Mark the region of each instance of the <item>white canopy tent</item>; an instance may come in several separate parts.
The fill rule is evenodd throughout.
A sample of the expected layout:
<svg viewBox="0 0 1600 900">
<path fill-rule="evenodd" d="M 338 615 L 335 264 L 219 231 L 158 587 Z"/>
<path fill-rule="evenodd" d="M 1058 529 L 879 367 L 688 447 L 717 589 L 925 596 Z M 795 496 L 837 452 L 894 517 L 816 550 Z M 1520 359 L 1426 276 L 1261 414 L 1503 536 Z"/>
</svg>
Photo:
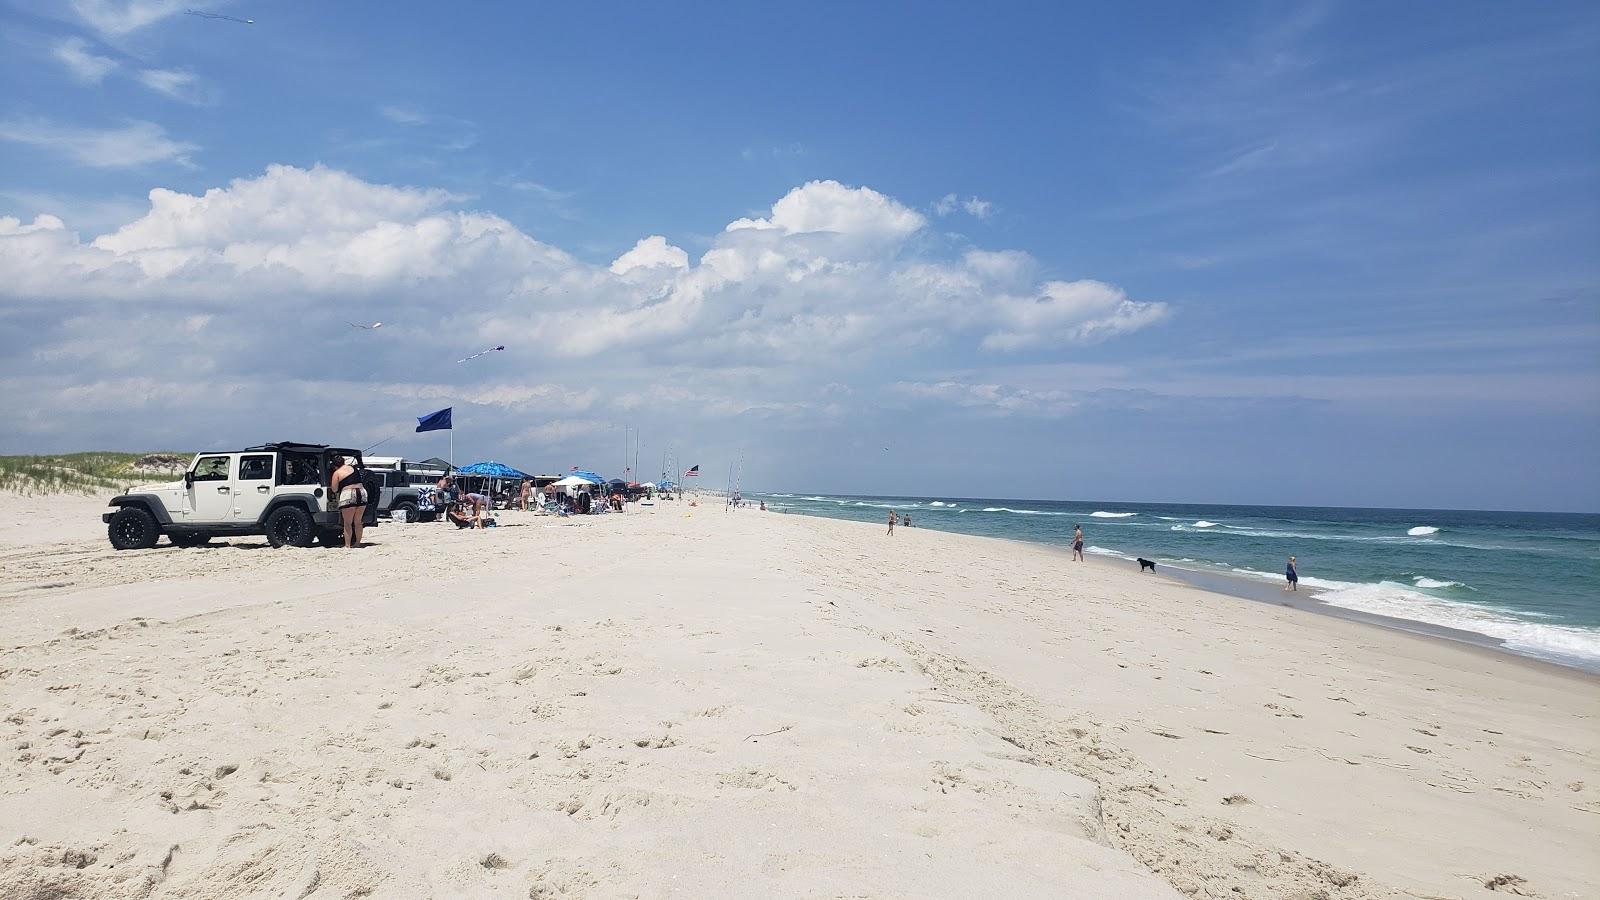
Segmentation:
<svg viewBox="0 0 1600 900">
<path fill-rule="evenodd" d="M 574 475 L 570 475 L 561 479 L 546 486 L 546 488 L 557 488 L 561 489 L 587 487 L 593 487 L 596 483 L 590 480 Z"/>
</svg>

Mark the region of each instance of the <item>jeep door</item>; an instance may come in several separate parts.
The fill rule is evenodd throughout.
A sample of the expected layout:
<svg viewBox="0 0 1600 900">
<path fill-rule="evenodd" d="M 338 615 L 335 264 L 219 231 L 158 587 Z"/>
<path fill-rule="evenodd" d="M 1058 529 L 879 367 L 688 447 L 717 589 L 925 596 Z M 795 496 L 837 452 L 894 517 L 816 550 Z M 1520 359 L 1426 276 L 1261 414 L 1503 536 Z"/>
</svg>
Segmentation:
<svg viewBox="0 0 1600 900">
<path fill-rule="evenodd" d="M 272 496 L 275 459 L 272 453 L 240 453 L 237 468 L 233 486 L 234 494 L 233 517 L 238 524 L 253 523 L 259 520 Z"/>
<path fill-rule="evenodd" d="M 218 524 L 231 522 L 233 518 L 234 499 L 232 477 L 235 454 L 208 454 L 197 457 L 188 480 L 190 514 L 189 521 L 196 524 Z"/>
</svg>

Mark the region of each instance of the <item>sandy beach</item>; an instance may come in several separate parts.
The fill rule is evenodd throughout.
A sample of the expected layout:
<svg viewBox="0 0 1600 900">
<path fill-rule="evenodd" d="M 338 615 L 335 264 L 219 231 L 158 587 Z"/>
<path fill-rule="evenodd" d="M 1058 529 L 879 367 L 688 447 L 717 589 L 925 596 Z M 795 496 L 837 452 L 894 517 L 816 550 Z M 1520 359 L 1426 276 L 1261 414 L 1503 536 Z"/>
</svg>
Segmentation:
<svg viewBox="0 0 1600 900">
<path fill-rule="evenodd" d="M 1212 593 L 1114 561 L 1071 562 L 1063 551 L 1005 541 L 797 516 L 672 505 L 574 521 L 504 513 L 501 528 L 472 533 L 435 525 L 383 525 L 365 550 L 271 550 L 257 537 L 191 550 L 112 551 L 93 498 L 6 498 L 12 516 L 0 531 L 0 897 L 1143 897 L 1347 898 L 1594 897 L 1600 863 L 1600 679 L 1443 640 Z"/>
</svg>

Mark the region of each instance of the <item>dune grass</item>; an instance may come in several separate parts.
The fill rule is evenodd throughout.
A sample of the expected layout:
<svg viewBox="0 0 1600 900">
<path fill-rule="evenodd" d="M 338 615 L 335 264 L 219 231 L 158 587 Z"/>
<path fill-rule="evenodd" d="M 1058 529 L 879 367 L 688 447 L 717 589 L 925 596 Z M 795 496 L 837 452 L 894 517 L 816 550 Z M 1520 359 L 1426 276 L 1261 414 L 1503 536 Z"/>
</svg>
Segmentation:
<svg viewBox="0 0 1600 900">
<path fill-rule="evenodd" d="M 150 454 L 95 451 L 68 454 L 0 456 L 0 490 L 30 495 L 67 493 L 91 495 L 121 490 L 138 483 L 165 480 L 177 477 L 187 465 L 191 454 L 171 453 Z"/>
</svg>

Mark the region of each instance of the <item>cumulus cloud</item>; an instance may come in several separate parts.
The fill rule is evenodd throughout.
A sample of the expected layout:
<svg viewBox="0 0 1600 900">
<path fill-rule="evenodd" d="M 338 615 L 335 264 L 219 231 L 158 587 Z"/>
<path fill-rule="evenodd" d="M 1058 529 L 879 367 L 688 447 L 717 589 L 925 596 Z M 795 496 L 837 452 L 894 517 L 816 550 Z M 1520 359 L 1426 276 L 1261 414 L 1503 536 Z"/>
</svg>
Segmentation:
<svg viewBox="0 0 1600 900">
<path fill-rule="evenodd" d="M 98 84 L 119 65 L 117 61 L 109 57 L 99 55 L 91 52 L 87 41 L 78 37 L 71 37 L 59 41 L 52 50 L 53 57 L 64 66 L 75 79 L 86 84 Z"/>
<path fill-rule="evenodd" d="M 756 219 L 740 218 L 725 227 L 728 232 L 748 229 L 775 230 L 787 235 L 796 235 L 820 232 L 867 240 L 898 241 L 923 228 L 926 223 L 924 217 L 894 200 L 868 188 L 850 188 L 836 181 L 812 181 L 792 190 L 772 206 L 770 217 Z"/>
<path fill-rule="evenodd" d="M 140 216 L 101 236 L 80 236 L 54 215 L 0 218 L 0 302 L 10 332 L 30 336 L 8 353 L 4 374 L 34 402 L 67 404 L 57 419 L 21 416 L 23 433 L 96 435 L 106 423 L 84 412 L 76 386 L 178 373 L 218 388 L 195 397 L 167 377 L 135 424 L 223 421 L 258 430 L 265 421 L 304 435 L 304 422 L 375 440 L 408 428 L 411 417 L 442 405 L 502 418 L 495 432 L 530 444 L 603 440 L 570 422 L 622 414 L 663 434 L 707 417 L 773 423 L 827 422 L 870 405 L 907 367 L 952 354 L 991 355 L 1101 340 L 1158 322 L 1167 310 L 1099 282 L 1038 281 L 1034 258 L 1014 249 L 938 253 L 923 216 L 875 190 L 828 181 L 806 183 L 779 198 L 764 215 L 734 221 L 695 258 L 660 235 L 646 236 L 610 263 L 591 264 L 531 236 L 494 213 L 466 208 L 463 198 L 436 189 L 375 184 L 334 168 L 276 166 L 195 195 L 157 187 Z M 1040 409 L 1066 399 L 1000 392 L 987 402 Z M 509 350 L 465 364 L 454 360 L 495 343 Z M 968 403 L 946 386 L 919 396 Z M 351 329 L 347 322 L 384 321 L 382 331 Z M 148 445 L 173 445 L 173 438 L 155 436 Z"/>
<path fill-rule="evenodd" d="M 133 168 L 163 162 L 190 165 L 189 155 L 199 148 L 194 144 L 169 138 L 162 126 L 146 121 L 131 121 L 119 127 L 101 129 L 58 124 L 46 118 L 0 120 L 0 140 L 24 144 L 59 153 L 82 165 L 98 168 Z"/>
<path fill-rule="evenodd" d="M 684 250 L 668 243 L 664 236 L 652 235 L 638 241 L 634 247 L 614 261 L 609 269 L 613 274 L 622 275 L 637 269 L 663 267 L 671 269 L 688 269 L 688 255 Z"/>
</svg>

